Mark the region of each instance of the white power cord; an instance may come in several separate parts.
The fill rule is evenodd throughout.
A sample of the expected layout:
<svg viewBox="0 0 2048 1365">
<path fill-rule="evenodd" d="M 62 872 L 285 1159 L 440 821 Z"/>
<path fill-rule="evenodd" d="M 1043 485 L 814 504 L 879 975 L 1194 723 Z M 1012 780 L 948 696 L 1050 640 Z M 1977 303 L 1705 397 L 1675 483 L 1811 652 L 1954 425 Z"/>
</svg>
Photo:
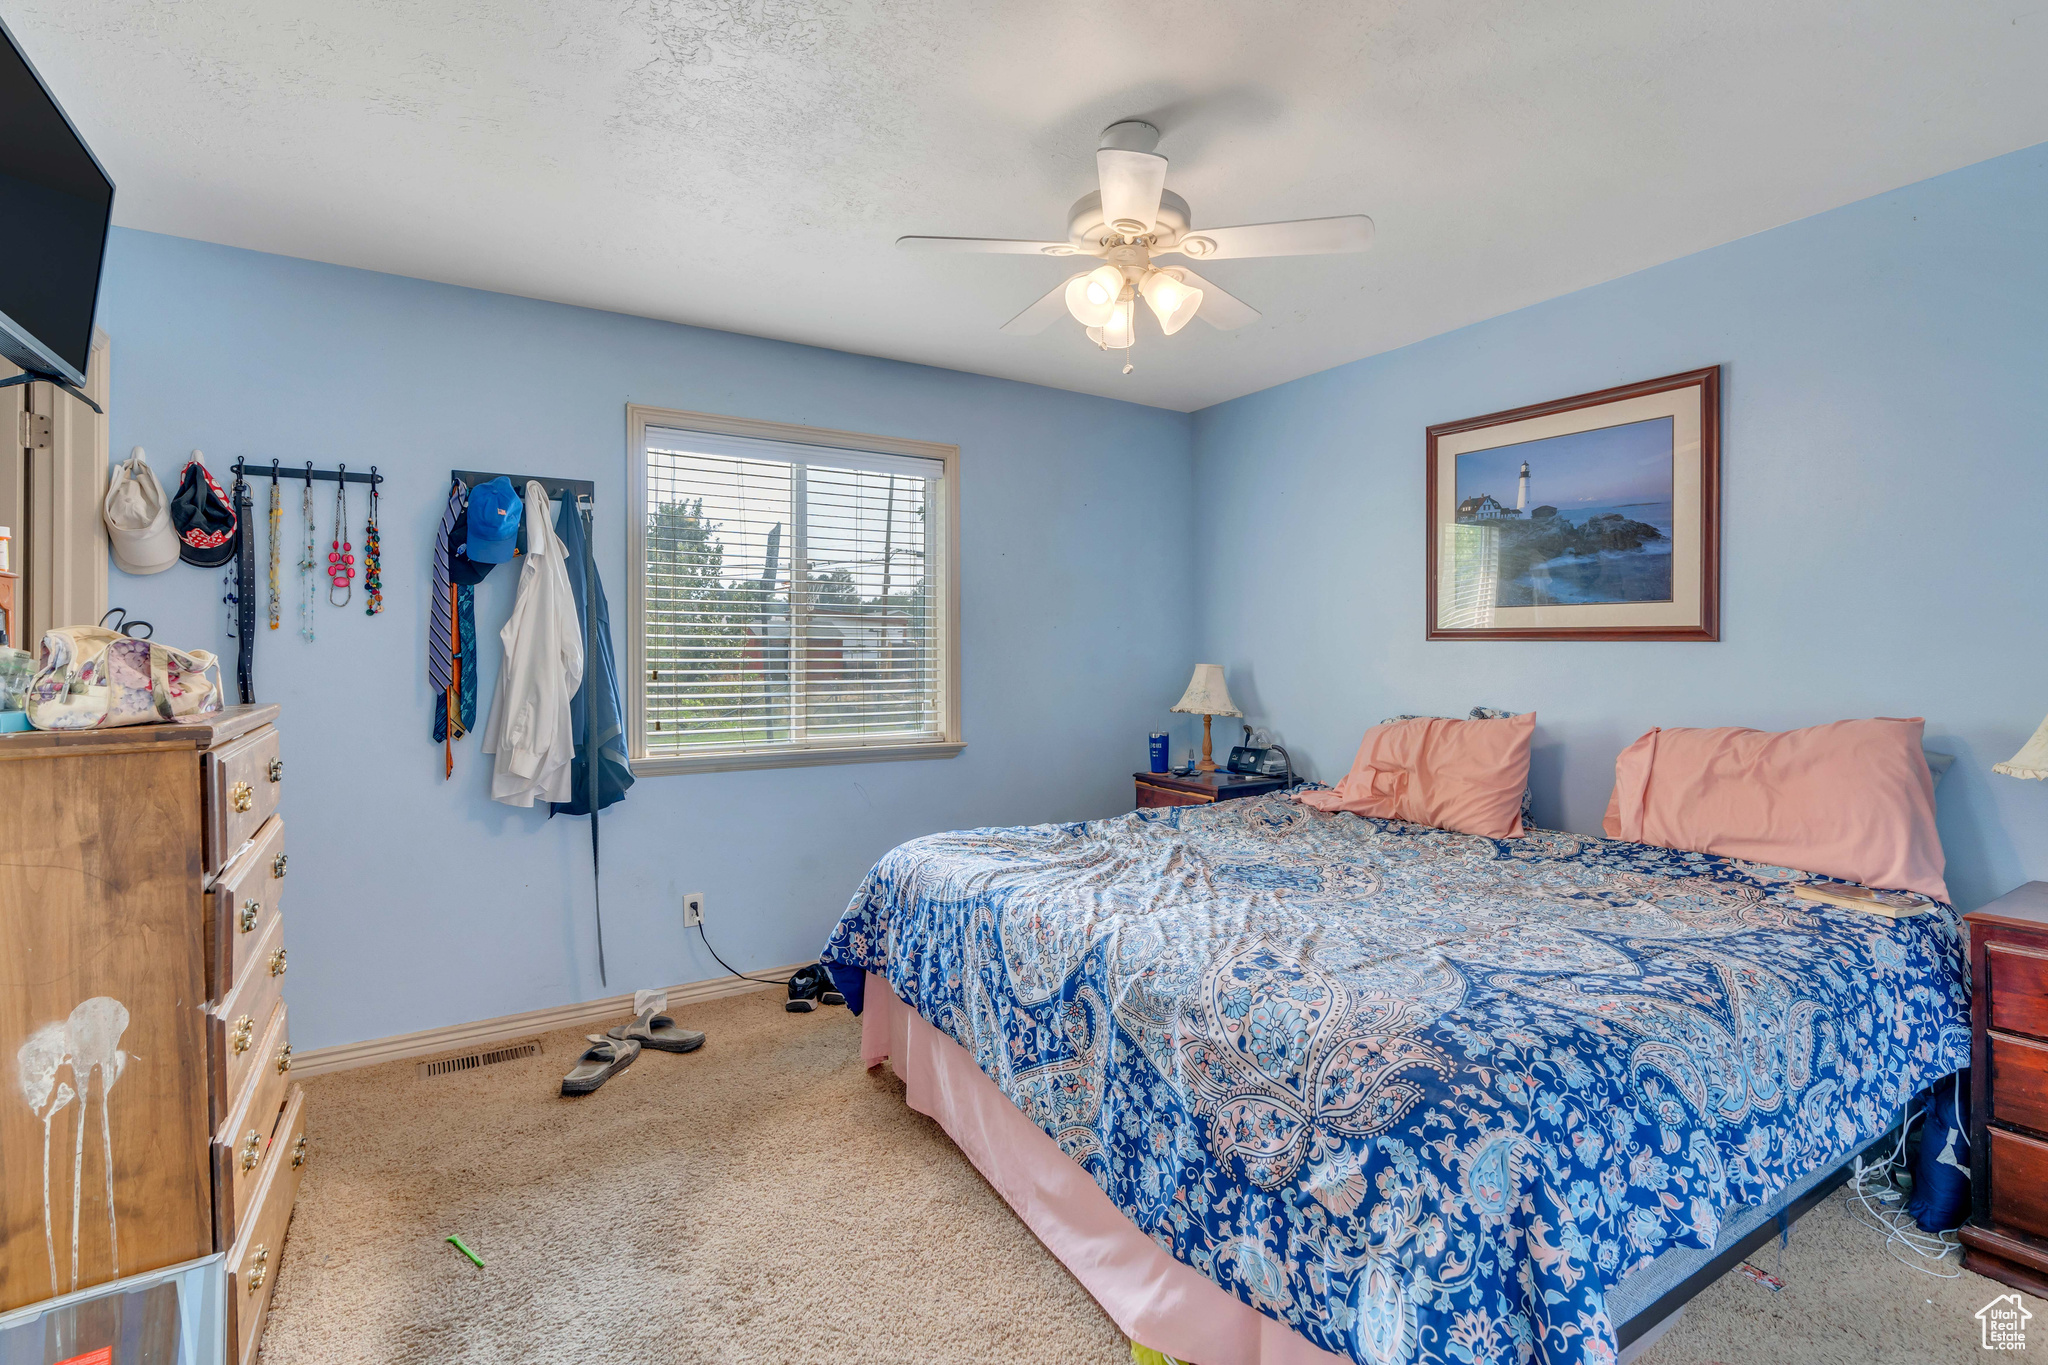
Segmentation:
<svg viewBox="0 0 2048 1365">
<path fill-rule="evenodd" d="M 1928 1233 L 1920 1229 L 1904 1208 L 1906 1197 L 1897 1180 L 1905 1169 L 1905 1142 L 1913 1122 L 1923 1115 L 1916 1113 L 1907 1116 L 1891 1154 L 1868 1164 L 1860 1153 L 1855 1159 L 1855 1168 L 1847 1187 L 1846 1201 L 1849 1211 L 1858 1222 L 1883 1235 L 1888 1253 L 1902 1265 L 1936 1279 L 1956 1279 L 1963 1274 L 1959 1260 L 1950 1260 L 1950 1254 L 1959 1250 L 1960 1243 L 1952 1233 Z M 1958 1092 L 1957 1117 L 1960 1128 L 1960 1096 Z"/>
</svg>

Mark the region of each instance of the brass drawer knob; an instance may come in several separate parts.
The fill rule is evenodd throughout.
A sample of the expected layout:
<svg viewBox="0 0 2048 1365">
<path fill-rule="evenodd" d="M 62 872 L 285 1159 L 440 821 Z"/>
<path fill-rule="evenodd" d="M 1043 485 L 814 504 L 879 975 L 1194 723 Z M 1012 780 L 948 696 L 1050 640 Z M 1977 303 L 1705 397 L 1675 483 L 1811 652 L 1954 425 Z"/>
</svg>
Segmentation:
<svg viewBox="0 0 2048 1365">
<path fill-rule="evenodd" d="M 293 1150 L 291 1165 L 295 1168 L 303 1167 L 308 1159 L 308 1152 L 307 1148 L 308 1140 L 306 1135 L 302 1134 L 297 1140 Z"/>
<path fill-rule="evenodd" d="M 249 1293 L 255 1293 L 261 1290 L 267 1277 L 267 1264 L 269 1255 L 267 1246 L 259 1244 L 254 1250 L 247 1273 L 247 1288 Z"/>
<path fill-rule="evenodd" d="M 239 1158 L 240 1169 L 244 1172 L 252 1171 L 260 1161 L 262 1144 L 260 1133 L 253 1128 L 244 1139 Z"/>
<path fill-rule="evenodd" d="M 279 879 L 285 878 L 287 870 L 287 854 L 280 852 L 272 861 L 272 877 Z"/>
<path fill-rule="evenodd" d="M 269 780 L 273 783 L 281 782 L 283 771 L 283 765 L 281 757 L 273 757 L 269 764 L 267 769 Z"/>
<path fill-rule="evenodd" d="M 230 788 L 229 799 L 233 810 L 238 813 L 246 813 L 252 809 L 254 796 L 254 788 L 248 782 L 237 782 Z"/>
<path fill-rule="evenodd" d="M 285 949 L 281 948 L 275 950 L 268 960 L 269 973 L 274 977 L 281 976 L 287 972 L 287 954 Z"/>
<path fill-rule="evenodd" d="M 244 933 L 253 931 L 262 910 L 262 902 L 253 899 L 242 902 L 238 917 L 238 929 Z"/>
<path fill-rule="evenodd" d="M 291 1070 L 292 1062 L 292 1046 L 288 1041 L 280 1050 L 277 1056 L 277 1070 L 281 1073 L 287 1073 Z"/>
<path fill-rule="evenodd" d="M 252 1016 L 244 1015 L 234 1024 L 231 1036 L 232 1051 L 238 1055 L 248 1050 L 252 1043 L 254 1025 Z"/>
</svg>

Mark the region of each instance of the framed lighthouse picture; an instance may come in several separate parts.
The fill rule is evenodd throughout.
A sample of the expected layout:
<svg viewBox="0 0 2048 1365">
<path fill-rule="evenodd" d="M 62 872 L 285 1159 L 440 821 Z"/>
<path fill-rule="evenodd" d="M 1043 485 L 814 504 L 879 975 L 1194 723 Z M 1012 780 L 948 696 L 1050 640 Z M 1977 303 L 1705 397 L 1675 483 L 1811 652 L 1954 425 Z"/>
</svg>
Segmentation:
<svg viewBox="0 0 2048 1365">
<path fill-rule="evenodd" d="M 1715 641 L 1719 634 L 1719 366 L 1428 428 L 1427 441 L 1427 639 Z"/>
</svg>

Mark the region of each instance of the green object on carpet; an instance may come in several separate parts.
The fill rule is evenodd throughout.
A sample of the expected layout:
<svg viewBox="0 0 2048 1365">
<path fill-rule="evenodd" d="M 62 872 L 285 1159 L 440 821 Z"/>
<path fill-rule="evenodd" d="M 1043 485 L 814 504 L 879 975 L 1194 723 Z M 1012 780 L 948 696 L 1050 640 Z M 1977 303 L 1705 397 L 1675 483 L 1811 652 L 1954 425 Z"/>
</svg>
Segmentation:
<svg viewBox="0 0 2048 1365">
<path fill-rule="evenodd" d="M 462 1242 L 459 1236 L 451 1235 L 445 1240 L 452 1244 L 479 1268 L 484 1267 L 484 1262 Z"/>
<path fill-rule="evenodd" d="M 1136 1365 L 1182 1365 L 1176 1359 L 1156 1350 L 1142 1345 L 1133 1340 L 1131 1344 L 1132 1358 Z"/>
</svg>

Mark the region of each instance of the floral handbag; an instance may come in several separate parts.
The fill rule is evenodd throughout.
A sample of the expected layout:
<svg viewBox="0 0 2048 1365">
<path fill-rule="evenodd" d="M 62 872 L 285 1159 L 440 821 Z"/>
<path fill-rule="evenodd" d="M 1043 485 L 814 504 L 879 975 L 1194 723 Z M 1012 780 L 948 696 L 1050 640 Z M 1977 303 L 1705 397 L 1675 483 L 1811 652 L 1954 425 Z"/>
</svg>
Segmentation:
<svg viewBox="0 0 2048 1365">
<path fill-rule="evenodd" d="M 41 730 L 79 730 L 161 722 L 217 712 L 224 708 L 217 656 L 204 650 L 185 651 L 99 627 L 74 626 L 51 629 L 42 637 L 36 674 L 31 682 L 23 705 L 30 725 Z"/>
</svg>

